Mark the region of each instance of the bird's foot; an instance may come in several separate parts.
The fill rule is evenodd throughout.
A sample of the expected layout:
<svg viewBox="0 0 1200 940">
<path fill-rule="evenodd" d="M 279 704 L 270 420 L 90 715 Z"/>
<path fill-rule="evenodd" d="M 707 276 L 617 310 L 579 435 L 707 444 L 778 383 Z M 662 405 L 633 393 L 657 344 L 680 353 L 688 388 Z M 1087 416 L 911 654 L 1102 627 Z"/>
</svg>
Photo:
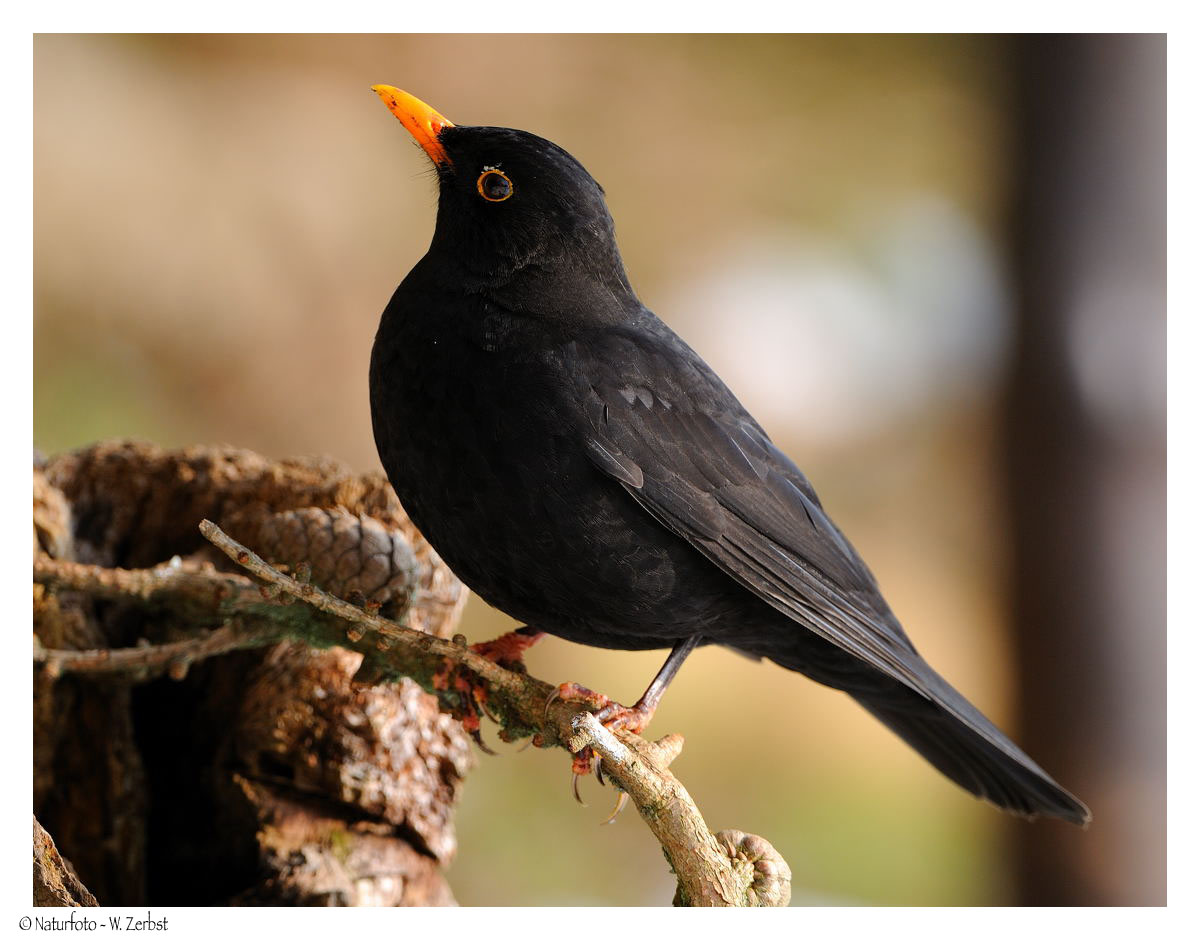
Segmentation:
<svg viewBox="0 0 1200 940">
<path fill-rule="evenodd" d="M 462 722 L 464 728 L 486 754 L 495 754 L 483 741 L 480 732 L 481 723 L 480 716 L 481 712 L 495 722 L 500 723 L 488 706 L 486 684 L 475 675 L 451 660 L 447 660 L 431 679 L 435 691 L 443 694 L 439 696 L 448 706 L 450 714 Z M 526 669 L 522 658 L 525 651 L 539 641 L 545 634 L 541 632 L 512 631 L 493 640 L 470 645 L 471 651 L 509 670 L 524 673 Z"/>
<path fill-rule="evenodd" d="M 523 659 L 524 652 L 545 637 L 545 632 L 532 632 L 512 631 L 493 640 L 474 644 L 470 647 L 472 651 L 511 671 L 525 673 L 526 669 Z"/>
<path fill-rule="evenodd" d="M 612 700 L 608 697 L 575 683 L 562 683 L 552 694 L 547 703 L 547 708 L 553 701 L 560 700 L 585 705 L 592 709 L 600 723 L 611 731 L 624 730 L 637 734 L 643 730 L 653 716 L 654 710 L 641 701 L 631 707 L 624 706 Z"/>
<path fill-rule="evenodd" d="M 592 709 L 603 726 L 612 731 L 623 730 L 639 735 L 649 722 L 655 709 L 641 701 L 632 707 L 624 706 L 601 694 L 575 683 L 562 683 L 551 695 L 547 703 L 547 710 L 554 701 L 560 700 L 585 705 Z M 595 771 L 598 780 L 603 786 L 604 780 L 599 761 L 589 745 L 572 755 L 572 792 L 577 802 L 583 803 L 579 790 L 579 782 L 581 778 Z M 604 822 L 612 822 L 627 803 L 627 794 L 621 792 L 615 807 Z"/>
</svg>

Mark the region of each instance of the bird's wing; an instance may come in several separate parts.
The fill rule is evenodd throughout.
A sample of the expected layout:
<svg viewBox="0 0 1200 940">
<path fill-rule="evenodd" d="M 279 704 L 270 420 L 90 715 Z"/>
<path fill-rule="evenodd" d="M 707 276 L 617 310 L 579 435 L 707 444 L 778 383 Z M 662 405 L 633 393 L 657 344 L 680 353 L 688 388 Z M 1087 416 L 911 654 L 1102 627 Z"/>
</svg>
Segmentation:
<svg viewBox="0 0 1200 940">
<path fill-rule="evenodd" d="M 577 390 L 587 403 L 589 434 L 585 444 L 592 464 L 617 481 L 662 524 L 686 540 L 713 563 L 767 603 L 840 648 L 928 697 L 927 668 L 885 603 L 868 568 L 826 514 L 805 475 L 773 443 L 699 357 L 672 334 L 648 341 L 644 334 L 614 334 L 589 344 L 589 359 L 596 366 Z"/>
</svg>

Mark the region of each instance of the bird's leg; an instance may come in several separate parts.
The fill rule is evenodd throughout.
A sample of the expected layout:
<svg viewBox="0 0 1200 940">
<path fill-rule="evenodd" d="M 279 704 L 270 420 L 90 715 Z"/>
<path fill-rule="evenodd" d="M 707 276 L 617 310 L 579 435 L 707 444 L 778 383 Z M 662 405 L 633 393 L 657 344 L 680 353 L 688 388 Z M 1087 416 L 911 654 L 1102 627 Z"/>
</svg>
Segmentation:
<svg viewBox="0 0 1200 940">
<path fill-rule="evenodd" d="M 631 707 L 622 706 L 603 695 L 574 683 L 564 683 L 558 687 L 547 702 L 547 707 L 557 699 L 584 704 L 596 709 L 595 714 L 602 724 L 611 730 L 623 729 L 636 734 L 641 732 L 650 721 L 667 687 L 688 655 L 695 649 L 700 640 L 700 636 L 691 636 L 675 645 L 664 664 L 636 704 Z M 572 769 L 577 776 L 592 772 L 593 755 L 590 746 L 573 755 Z"/>
<path fill-rule="evenodd" d="M 487 706 L 487 687 L 474 674 L 462 669 L 449 660 L 432 677 L 433 688 L 438 691 L 458 693 L 457 707 L 452 705 L 450 713 L 461 720 L 465 729 L 485 753 L 493 753 L 483 742 L 479 731 L 480 725 L 479 710 L 494 721 L 498 721 Z M 523 653 L 538 642 L 545 634 L 535 628 L 526 626 L 505 634 L 493 640 L 471 645 L 471 650 L 505 668 L 524 673 Z"/>
</svg>

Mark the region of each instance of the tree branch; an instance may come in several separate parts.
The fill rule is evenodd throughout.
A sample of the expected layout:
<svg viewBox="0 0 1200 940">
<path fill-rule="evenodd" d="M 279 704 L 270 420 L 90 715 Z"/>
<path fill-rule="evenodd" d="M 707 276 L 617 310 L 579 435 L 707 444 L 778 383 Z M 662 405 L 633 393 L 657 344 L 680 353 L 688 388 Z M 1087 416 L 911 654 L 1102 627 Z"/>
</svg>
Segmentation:
<svg viewBox="0 0 1200 940">
<path fill-rule="evenodd" d="M 191 663 L 236 650 L 271 645 L 286 636 L 286 630 L 271 618 L 253 615 L 268 607 L 260 590 L 249 578 L 175 560 L 149 569 L 122 569 L 76 563 L 39 556 L 34 563 L 33 582 L 61 590 L 80 591 L 99 598 L 135 600 L 147 605 L 171 607 L 174 626 L 199 630 L 199 634 L 163 644 L 146 643 L 125 649 L 56 649 L 45 647 L 35 634 L 33 658 L 53 678 L 65 673 L 133 673 L 133 678 L 149 679 L 166 672 L 176 679 L 183 679 Z M 224 620 L 219 628 L 207 629 L 214 619 Z"/>
<path fill-rule="evenodd" d="M 765 840 L 737 832 L 710 833 L 686 789 L 666 767 L 682 750 L 683 738 L 674 734 L 652 743 L 624 731 L 613 733 L 579 705 L 551 698 L 554 686 L 526 674 L 512 671 L 470 650 L 461 634 L 449 641 L 408 627 L 329 594 L 274 567 L 206 519 L 199 526 L 204 538 L 268 586 L 258 588 L 247 578 L 177 561 L 141 571 L 102 568 L 40 558 L 35 563 L 34 581 L 58 588 L 170 607 L 174 623 L 196 626 L 219 619 L 223 625 L 197 636 L 153 646 L 119 650 L 52 650 L 36 645 L 33 658 L 51 672 L 156 674 L 164 670 L 179 678 L 190 662 L 231 650 L 262 645 L 293 637 L 318 646 L 341 645 L 364 654 L 362 673 L 377 681 L 409 676 L 453 712 L 460 707 L 459 694 L 444 681 L 448 662 L 475 675 L 487 689 L 488 713 L 500 723 L 502 740 L 531 736 L 539 748 L 559 744 L 574 753 L 589 745 L 600 758 L 603 772 L 630 798 L 662 847 L 679 883 L 675 903 L 698 906 L 785 905 L 790 895 L 790 870 Z M 417 591 L 404 615 L 437 598 Z"/>
<path fill-rule="evenodd" d="M 64 673 L 143 672 L 150 677 L 166 671 L 173 679 L 182 680 L 192 663 L 209 657 L 247 648 L 268 645 L 281 639 L 281 633 L 276 630 L 238 628 L 236 621 L 228 621 L 220 627 L 200 636 L 166 644 L 154 645 L 149 644 L 123 649 L 60 650 L 46 648 L 35 638 L 33 662 L 42 663 L 50 676 L 56 677 Z"/>
<path fill-rule="evenodd" d="M 711 834 L 688 792 L 665 767 L 682 749 L 682 737 L 675 735 L 653 743 L 622 731 L 619 736 L 603 726 L 593 713 L 583 711 L 571 720 L 575 733 L 566 745 L 573 753 L 589 745 L 604 760 L 605 771 L 629 794 L 651 831 L 659 841 L 679 882 L 676 903 L 682 906 L 785 906 L 790 898 L 790 869 L 764 839 L 759 850 L 771 853 L 775 871 L 765 886 L 761 877 L 756 880 L 753 864 L 730 851 L 728 842 L 721 840 L 727 833 Z"/>
<path fill-rule="evenodd" d="M 63 590 L 76 590 L 107 599 L 137 599 L 147 603 L 162 601 L 176 607 L 181 600 L 189 600 L 210 611 L 215 611 L 221 601 L 238 595 L 259 594 L 252 582 L 240 575 L 219 572 L 209 566 L 190 564 L 178 559 L 146 569 L 111 568 L 54 559 L 40 554 L 34 561 L 32 581 Z"/>
<path fill-rule="evenodd" d="M 199 526 L 203 535 L 238 564 L 269 583 L 319 609 L 372 631 L 406 651 L 405 661 L 422 660 L 420 674 L 435 672 L 446 658 L 471 671 L 502 699 L 500 720 L 511 733 L 512 725 L 535 730 L 543 746 L 552 739 L 574 753 L 590 745 L 603 761 L 603 771 L 629 796 L 661 845 L 680 883 L 676 902 L 692 906 L 749 906 L 786 904 L 790 896 L 790 869 L 766 841 L 758 838 L 758 853 L 771 855 L 768 865 L 755 864 L 710 833 L 691 797 L 666 766 L 682 749 L 683 738 L 675 734 L 654 743 L 623 731 L 615 733 L 604 727 L 593 714 L 559 699 L 549 702 L 554 687 L 527 675 L 510 671 L 466 648 L 464 643 L 448 642 L 414 631 L 329 595 L 310 584 L 302 584 L 274 568 L 205 519 Z"/>
</svg>

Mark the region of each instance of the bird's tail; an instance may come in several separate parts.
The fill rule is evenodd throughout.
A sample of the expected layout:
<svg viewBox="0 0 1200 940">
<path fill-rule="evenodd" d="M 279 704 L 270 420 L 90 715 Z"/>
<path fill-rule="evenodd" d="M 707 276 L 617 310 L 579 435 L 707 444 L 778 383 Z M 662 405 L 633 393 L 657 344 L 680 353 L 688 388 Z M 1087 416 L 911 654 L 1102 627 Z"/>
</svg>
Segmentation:
<svg viewBox="0 0 1200 940">
<path fill-rule="evenodd" d="M 969 791 L 1003 809 L 1028 817 L 1040 815 L 1060 818 L 1084 826 L 1092 819 L 1088 807 L 1057 783 L 939 675 L 922 662 L 922 683 L 928 696 L 877 673 L 868 681 L 830 681 L 828 674 L 819 680 L 842 688 L 951 780 Z M 780 661 L 787 669 L 797 667 Z"/>
<path fill-rule="evenodd" d="M 974 726 L 912 692 L 913 701 L 907 706 L 896 707 L 890 703 L 858 698 L 860 703 L 944 774 L 965 789 L 1003 809 L 1025 816 L 1045 815 L 1061 818 L 1079 825 L 1086 825 L 1091 819 L 1090 811 L 1083 803 L 1059 785 L 1031 759 L 1009 742 L 1006 748 L 996 746 L 989 735 L 981 735 Z M 991 726 L 997 736 L 1001 733 Z"/>
</svg>

